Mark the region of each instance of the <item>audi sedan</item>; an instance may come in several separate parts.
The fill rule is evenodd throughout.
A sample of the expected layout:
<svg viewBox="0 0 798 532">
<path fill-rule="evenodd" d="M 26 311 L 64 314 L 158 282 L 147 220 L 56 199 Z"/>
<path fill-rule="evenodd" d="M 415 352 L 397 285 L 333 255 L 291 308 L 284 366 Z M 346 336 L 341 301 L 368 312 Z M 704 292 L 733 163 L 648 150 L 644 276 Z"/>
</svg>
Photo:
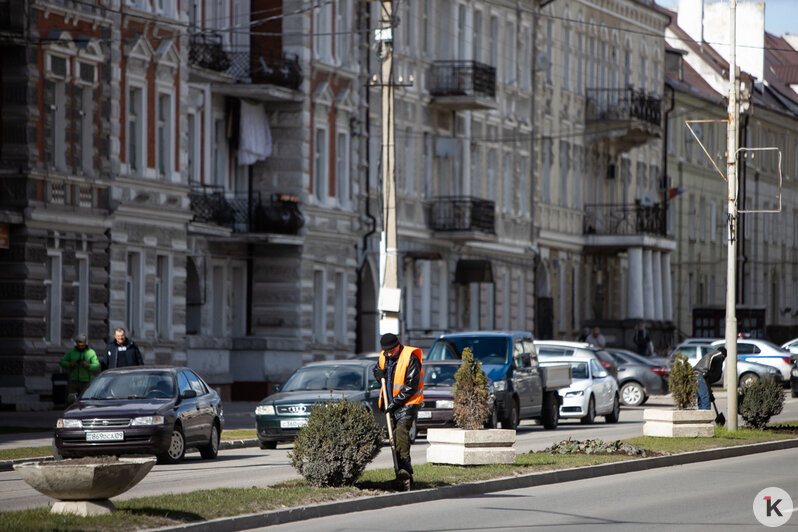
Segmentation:
<svg viewBox="0 0 798 532">
<path fill-rule="evenodd" d="M 99 455 L 154 454 L 161 463 L 176 463 L 182 461 L 187 448 L 197 448 L 204 459 L 215 459 L 218 453 L 220 437 L 224 424 L 222 403 L 216 391 L 191 369 L 185 367 L 135 366 L 107 370 L 93 379 L 87 388 L 57 421 L 54 437 L 55 449 L 64 458 Z"/>
<path fill-rule="evenodd" d="M 378 403 L 380 391 L 380 383 L 373 378 L 372 369 L 376 363 L 376 359 L 325 361 L 308 364 L 296 370 L 282 386 L 275 386 L 276 393 L 267 397 L 255 409 L 257 435 L 262 449 L 274 449 L 279 442 L 293 441 L 301 428 L 306 425 L 312 408 L 316 403 L 334 401 L 345 398 L 350 401 L 358 402 L 371 409 L 379 426 L 387 431 L 385 414 L 379 410 Z M 411 432 L 411 440 L 416 435 Z"/>
</svg>

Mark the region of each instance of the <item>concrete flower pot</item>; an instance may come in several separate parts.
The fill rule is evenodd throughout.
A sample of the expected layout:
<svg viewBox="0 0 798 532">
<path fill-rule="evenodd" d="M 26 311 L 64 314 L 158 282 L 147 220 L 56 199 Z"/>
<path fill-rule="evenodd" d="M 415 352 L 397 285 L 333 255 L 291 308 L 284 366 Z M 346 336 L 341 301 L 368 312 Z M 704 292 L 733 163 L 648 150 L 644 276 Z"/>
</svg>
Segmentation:
<svg viewBox="0 0 798 532">
<path fill-rule="evenodd" d="M 107 514 L 115 510 L 114 505 L 108 499 L 125 492 L 141 481 L 154 466 L 156 458 L 120 458 L 116 461 L 105 461 L 99 460 L 95 463 L 88 463 L 84 460 L 66 460 L 47 462 L 28 462 L 12 466 L 25 482 L 38 491 L 48 496 L 60 500 L 51 509 L 51 513 L 75 513 L 81 515 Z"/>
<path fill-rule="evenodd" d="M 644 409 L 644 422 L 643 432 L 645 436 L 668 437 L 712 437 L 714 433 L 714 425 L 715 413 L 710 410 L 678 410 Z"/>
<path fill-rule="evenodd" d="M 468 430 L 453 428 L 432 428 L 427 430 L 427 439 L 429 446 L 427 453 L 427 461 L 432 463 L 460 465 L 479 465 L 503 463 L 514 463 L 516 454 L 513 447 L 516 437 L 516 431 L 503 429 L 488 429 Z"/>
</svg>

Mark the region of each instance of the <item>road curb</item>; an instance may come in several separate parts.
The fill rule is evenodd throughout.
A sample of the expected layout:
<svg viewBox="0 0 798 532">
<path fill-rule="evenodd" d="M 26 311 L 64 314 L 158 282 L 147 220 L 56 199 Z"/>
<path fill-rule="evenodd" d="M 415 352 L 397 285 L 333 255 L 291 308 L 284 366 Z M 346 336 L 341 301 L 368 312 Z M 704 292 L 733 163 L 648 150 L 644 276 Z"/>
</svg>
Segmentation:
<svg viewBox="0 0 798 532">
<path fill-rule="evenodd" d="M 707 461 L 793 448 L 798 448 L 798 439 L 776 441 L 698 451 L 658 457 L 644 458 L 612 463 L 531 474 L 401 493 L 388 494 L 329 503 L 221 518 L 201 522 L 156 529 L 151 532 L 175 531 L 188 532 L 231 532 L 341 514 L 465 496 L 587 479 L 597 477 Z"/>
<path fill-rule="evenodd" d="M 0 461 L 0 472 L 13 470 L 13 465 L 23 463 L 30 462 L 53 461 L 53 456 L 44 456 L 42 457 L 33 457 Z M 255 438 L 252 439 L 246 439 L 222 441 L 221 440 L 219 450 L 244 448 L 251 447 L 259 447 L 259 441 Z"/>
</svg>

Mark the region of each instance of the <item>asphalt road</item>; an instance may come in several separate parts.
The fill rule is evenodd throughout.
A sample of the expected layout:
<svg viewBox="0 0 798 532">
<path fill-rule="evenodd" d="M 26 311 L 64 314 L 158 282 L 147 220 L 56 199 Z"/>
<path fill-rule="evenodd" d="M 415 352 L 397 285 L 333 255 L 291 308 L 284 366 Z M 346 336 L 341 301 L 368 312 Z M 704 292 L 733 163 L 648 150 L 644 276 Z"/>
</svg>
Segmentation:
<svg viewBox="0 0 798 532">
<path fill-rule="evenodd" d="M 389 531 L 420 532 L 468 531 L 515 532 L 522 530 L 556 530 L 560 532 L 594 530 L 621 531 L 664 530 L 697 531 L 764 530 L 753 513 L 754 498 L 765 487 L 778 487 L 790 494 L 798 505 L 798 477 L 793 466 L 798 460 L 798 449 L 791 449 L 681 466 L 669 467 L 543 486 L 359 512 L 268 527 L 269 532 L 289 531 L 296 532 Z M 792 515 L 789 521 L 777 530 L 798 530 L 798 516 Z M 782 503 L 780 509 L 788 512 Z"/>
<path fill-rule="evenodd" d="M 287 452 L 293 447 L 289 444 L 282 444 L 275 450 L 262 450 L 257 447 L 221 451 L 215 461 L 202 460 L 197 452 L 190 453 L 182 464 L 174 465 L 156 465 L 142 482 L 115 500 L 137 497 L 192 491 L 197 489 L 223 487 L 246 488 L 255 486 L 262 487 L 298 477 L 287 456 Z M 555 431 L 548 431 L 527 421 L 523 422 L 517 433 L 516 451 L 520 453 L 543 449 L 552 444 L 568 438 L 579 439 L 597 438 L 607 441 L 642 436 L 643 408 L 672 408 L 672 402 L 669 396 L 651 398 L 644 407 L 632 408 L 622 407 L 620 422 L 616 424 L 607 424 L 599 417 L 594 425 L 581 425 L 578 421 L 564 420 Z M 0 512 L 48 505 L 54 500 L 40 494 L 22 481 L 14 471 L 0 473 Z M 798 420 L 798 400 L 787 396 L 783 413 L 772 419 L 787 421 Z M 384 447 L 379 456 L 370 464 L 369 469 L 393 467 L 389 447 Z M 426 440 L 422 437 L 415 443 L 411 452 L 415 464 L 426 462 Z M 725 408 L 725 395 L 719 391 L 716 395 L 721 410 Z"/>
</svg>

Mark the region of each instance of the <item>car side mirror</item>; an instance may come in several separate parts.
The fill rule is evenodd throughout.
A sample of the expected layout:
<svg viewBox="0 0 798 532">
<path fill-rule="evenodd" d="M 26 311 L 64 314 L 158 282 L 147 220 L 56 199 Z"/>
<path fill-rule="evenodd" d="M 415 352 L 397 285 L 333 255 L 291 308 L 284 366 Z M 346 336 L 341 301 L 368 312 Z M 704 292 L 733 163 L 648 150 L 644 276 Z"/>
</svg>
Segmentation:
<svg viewBox="0 0 798 532">
<path fill-rule="evenodd" d="M 371 390 L 378 389 L 381 387 L 381 383 L 378 381 L 371 381 L 369 384 L 368 389 Z"/>
<path fill-rule="evenodd" d="M 280 384 L 274 384 L 272 387 L 274 393 L 278 392 L 282 389 L 282 385 Z"/>
<path fill-rule="evenodd" d="M 196 391 L 192 389 L 188 389 L 183 391 L 180 396 L 182 400 L 183 399 L 195 398 L 197 396 L 197 392 Z"/>
<path fill-rule="evenodd" d="M 604 378 L 608 376 L 608 375 L 607 371 L 603 370 L 595 372 L 594 377 L 597 378 Z"/>
</svg>

